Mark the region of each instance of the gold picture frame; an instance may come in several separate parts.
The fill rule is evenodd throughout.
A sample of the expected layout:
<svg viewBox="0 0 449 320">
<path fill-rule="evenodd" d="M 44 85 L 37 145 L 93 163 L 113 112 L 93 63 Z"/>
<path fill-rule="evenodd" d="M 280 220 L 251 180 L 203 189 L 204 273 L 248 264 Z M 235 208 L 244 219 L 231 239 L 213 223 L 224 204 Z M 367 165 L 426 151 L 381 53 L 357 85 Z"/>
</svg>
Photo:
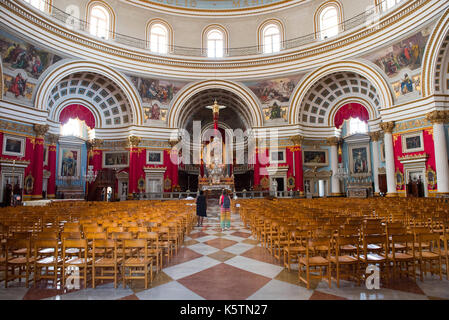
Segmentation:
<svg viewBox="0 0 449 320">
<path fill-rule="evenodd" d="M 171 190 L 171 184 L 172 182 L 170 178 L 168 176 L 164 181 L 164 189 L 167 190 Z"/>
<path fill-rule="evenodd" d="M 262 188 L 267 189 L 269 188 L 269 179 L 267 177 L 263 177 L 260 181 L 260 183 L 262 187 Z"/>
<path fill-rule="evenodd" d="M 436 173 L 429 165 L 426 171 L 426 178 L 429 189 L 433 190 L 434 188 L 435 190 L 436 180 Z"/>
<path fill-rule="evenodd" d="M 33 177 L 30 172 L 26 178 L 25 177 L 24 183 L 24 187 L 27 194 L 31 194 L 33 190 L 34 186 L 34 177 Z"/>
<path fill-rule="evenodd" d="M 138 186 L 137 186 L 139 191 L 142 192 L 145 190 L 145 179 L 143 177 L 139 177 L 141 178 L 138 181 Z"/>
<path fill-rule="evenodd" d="M 294 189 L 296 185 L 295 184 L 295 178 L 292 176 L 290 176 L 287 180 L 287 187 L 290 189 Z"/>
<path fill-rule="evenodd" d="M 402 188 L 402 187 L 404 184 L 404 176 L 402 172 L 397 169 L 395 173 L 395 177 L 396 185 L 397 188 Z"/>
</svg>

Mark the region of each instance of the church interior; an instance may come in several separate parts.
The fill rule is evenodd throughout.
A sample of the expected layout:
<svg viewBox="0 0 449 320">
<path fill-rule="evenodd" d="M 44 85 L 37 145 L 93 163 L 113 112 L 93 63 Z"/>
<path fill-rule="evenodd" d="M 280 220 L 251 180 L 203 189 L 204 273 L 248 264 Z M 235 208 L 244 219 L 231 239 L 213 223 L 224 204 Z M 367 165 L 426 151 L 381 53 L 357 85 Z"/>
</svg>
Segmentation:
<svg viewBox="0 0 449 320">
<path fill-rule="evenodd" d="M 449 1 L 441 0 L 0 0 L 0 300 L 449 300 Z"/>
</svg>

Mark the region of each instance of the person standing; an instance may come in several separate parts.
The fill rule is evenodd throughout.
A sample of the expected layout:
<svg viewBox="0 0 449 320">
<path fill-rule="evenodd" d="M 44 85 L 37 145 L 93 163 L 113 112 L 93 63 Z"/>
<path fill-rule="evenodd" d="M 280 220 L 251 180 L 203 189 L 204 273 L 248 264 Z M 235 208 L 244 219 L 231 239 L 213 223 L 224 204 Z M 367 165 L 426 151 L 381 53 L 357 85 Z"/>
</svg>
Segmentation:
<svg viewBox="0 0 449 320">
<path fill-rule="evenodd" d="M 229 230 L 230 228 L 231 216 L 230 214 L 231 200 L 226 190 L 223 190 L 221 196 L 219 200 L 219 204 L 221 208 L 220 221 L 222 231 Z"/>
<path fill-rule="evenodd" d="M 205 191 L 201 190 L 199 195 L 196 200 L 196 210 L 198 222 L 197 221 L 197 226 L 199 227 L 203 225 L 203 221 L 204 217 L 207 217 L 207 213 L 206 212 L 207 210 L 207 206 L 206 197 L 204 196 L 204 192 Z"/>
</svg>

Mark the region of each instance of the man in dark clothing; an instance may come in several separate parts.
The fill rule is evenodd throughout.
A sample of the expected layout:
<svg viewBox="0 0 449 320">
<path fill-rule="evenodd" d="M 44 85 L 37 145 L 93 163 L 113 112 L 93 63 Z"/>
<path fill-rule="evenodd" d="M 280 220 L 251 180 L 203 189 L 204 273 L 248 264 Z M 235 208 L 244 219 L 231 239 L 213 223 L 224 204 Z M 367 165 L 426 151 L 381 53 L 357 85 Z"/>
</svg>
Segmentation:
<svg viewBox="0 0 449 320">
<path fill-rule="evenodd" d="M 197 226 L 202 226 L 204 217 L 207 217 L 206 210 L 207 212 L 207 208 L 206 197 L 204 196 L 204 192 L 201 190 L 199 195 L 196 200 L 196 209 L 198 220 Z"/>
</svg>

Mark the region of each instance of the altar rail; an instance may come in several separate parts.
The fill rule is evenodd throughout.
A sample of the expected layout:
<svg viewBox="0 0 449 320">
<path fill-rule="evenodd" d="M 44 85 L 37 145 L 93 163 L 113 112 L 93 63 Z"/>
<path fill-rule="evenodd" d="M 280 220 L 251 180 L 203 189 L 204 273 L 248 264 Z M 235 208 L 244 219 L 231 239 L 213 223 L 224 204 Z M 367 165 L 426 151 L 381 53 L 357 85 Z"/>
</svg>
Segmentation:
<svg viewBox="0 0 449 320">
<path fill-rule="evenodd" d="M 286 198 L 299 198 L 301 194 L 297 191 L 276 191 L 278 192 L 270 191 L 237 191 L 232 193 L 232 194 L 237 196 L 238 199 L 252 199 L 269 197 Z M 133 200 L 171 200 L 178 199 L 182 200 L 188 197 L 196 198 L 198 194 L 197 192 L 150 192 L 148 193 L 138 193 L 133 196 Z"/>
</svg>

